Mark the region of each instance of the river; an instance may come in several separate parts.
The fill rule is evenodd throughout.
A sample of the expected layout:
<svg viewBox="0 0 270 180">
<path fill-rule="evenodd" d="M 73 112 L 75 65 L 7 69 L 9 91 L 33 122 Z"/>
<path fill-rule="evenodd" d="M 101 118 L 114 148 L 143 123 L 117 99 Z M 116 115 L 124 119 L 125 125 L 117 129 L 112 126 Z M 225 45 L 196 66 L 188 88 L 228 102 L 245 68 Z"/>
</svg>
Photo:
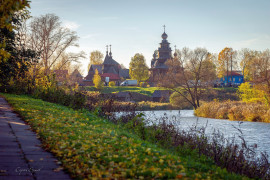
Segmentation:
<svg viewBox="0 0 270 180">
<path fill-rule="evenodd" d="M 146 121 L 148 118 L 151 122 L 158 123 L 162 117 L 167 117 L 165 122 L 171 122 L 180 129 L 186 130 L 195 125 L 198 127 L 206 127 L 206 134 L 211 135 L 214 130 L 218 130 L 223 133 L 226 138 L 231 138 L 236 137 L 236 141 L 240 142 L 239 136 L 240 132 L 235 128 L 241 128 L 242 134 L 248 145 L 257 144 L 257 152 L 267 152 L 268 155 L 270 155 L 270 123 L 253 122 L 249 122 L 245 121 L 244 122 L 236 121 L 222 120 L 218 119 L 204 118 L 194 116 L 194 110 L 180 110 L 182 111 L 177 110 L 165 111 L 143 111 Z"/>
</svg>

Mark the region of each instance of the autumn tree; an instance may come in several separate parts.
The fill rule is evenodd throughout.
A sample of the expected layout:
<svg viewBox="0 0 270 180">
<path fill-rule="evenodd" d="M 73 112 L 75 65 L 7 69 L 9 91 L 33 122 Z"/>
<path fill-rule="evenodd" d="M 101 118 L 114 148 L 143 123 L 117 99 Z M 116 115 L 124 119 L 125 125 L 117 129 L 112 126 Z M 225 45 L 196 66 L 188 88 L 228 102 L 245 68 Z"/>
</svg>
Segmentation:
<svg viewBox="0 0 270 180">
<path fill-rule="evenodd" d="M 0 86 L 5 86 L 9 84 L 9 79 L 17 80 L 25 77 L 25 75 L 32 62 L 36 59 L 37 53 L 31 49 L 20 45 L 21 40 L 20 35 L 19 37 L 18 32 L 22 26 L 22 22 L 29 18 L 29 12 L 26 10 L 24 8 L 29 6 L 28 1 L 16 1 L 18 0 L 12 1 L 7 0 L 5 1 L 0 1 L 0 61 Z M 1 91 L 6 88 L 1 87 Z"/>
<path fill-rule="evenodd" d="M 90 54 L 90 62 L 88 66 L 88 70 L 89 70 L 91 65 L 99 65 L 103 63 L 103 58 L 104 56 L 100 51 L 96 50 L 94 52 L 93 50 Z"/>
<path fill-rule="evenodd" d="M 257 58 L 260 54 L 260 52 L 258 51 L 253 50 L 245 48 L 238 52 L 239 58 L 239 66 L 241 70 L 245 81 L 250 81 L 254 80 L 256 72 L 256 64 Z"/>
<path fill-rule="evenodd" d="M 253 63 L 253 67 L 256 71 L 256 73 L 254 76 L 253 82 L 256 84 L 260 84 L 265 85 L 264 90 L 268 95 L 269 97 L 270 95 L 270 50 L 268 49 L 256 56 Z"/>
<path fill-rule="evenodd" d="M 225 74 L 228 78 L 227 79 L 227 85 L 229 82 L 229 74 L 229 70 L 231 74 L 234 67 L 236 63 L 235 59 L 236 51 L 232 51 L 234 50 L 231 48 L 226 47 L 219 53 L 218 58 L 218 67 L 217 69 L 218 73 L 218 77 L 220 78 L 225 76 Z M 232 79 L 232 75 L 230 78 Z"/>
<path fill-rule="evenodd" d="M 135 57 L 132 57 L 129 66 L 129 72 L 131 79 L 135 79 L 139 82 L 145 81 L 149 78 L 148 65 L 147 67 L 146 62 L 144 56 L 141 54 L 138 53 L 133 56 Z"/>
<path fill-rule="evenodd" d="M 176 93 L 180 96 L 187 102 L 192 105 L 195 109 L 199 107 L 202 96 L 212 84 L 212 81 L 216 79 L 216 72 L 214 63 L 210 59 L 211 55 L 206 49 L 200 48 L 196 48 L 195 50 L 191 50 L 187 48 L 184 48 L 179 52 L 177 57 L 166 61 L 166 65 L 168 66 L 168 71 L 165 75 L 160 78 L 160 82 L 161 86 L 171 90 Z"/>
<path fill-rule="evenodd" d="M 6 37 L 8 33 L 14 33 L 14 31 L 17 27 L 16 23 L 14 23 L 14 16 L 18 11 L 22 10 L 27 7 L 31 7 L 29 5 L 29 1 L 25 0 L 0 0 L 0 28 L 1 32 L 0 45 L 0 63 L 7 60 L 11 55 L 7 49 L 6 45 L 7 37 Z"/>
<path fill-rule="evenodd" d="M 78 47 L 77 40 L 78 42 L 78 37 L 75 32 L 67 28 L 63 27 L 59 17 L 53 14 L 47 14 L 39 17 L 35 17 L 30 23 L 29 42 L 30 43 L 26 44 L 36 51 L 40 53 L 40 60 L 37 65 L 37 69 L 44 68 L 45 74 L 48 74 L 53 66 L 57 63 L 63 53 L 66 53 L 66 50 L 70 47 Z M 68 61 L 73 61 L 75 56 L 80 57 L 84 56 L 84 52 L 80 52 L 77 54 L 69 54 L 70 58 L 68 58 Z"/>
<path fill-rule="evenodd" d="M 96 88 L 96 89 L 101 90 L 103 89 L 104 85 L 102 80 L 99 74 L 97 69 L 96 68 L 95 73 L 93 78 L 93 82 Z"/>
</svg>

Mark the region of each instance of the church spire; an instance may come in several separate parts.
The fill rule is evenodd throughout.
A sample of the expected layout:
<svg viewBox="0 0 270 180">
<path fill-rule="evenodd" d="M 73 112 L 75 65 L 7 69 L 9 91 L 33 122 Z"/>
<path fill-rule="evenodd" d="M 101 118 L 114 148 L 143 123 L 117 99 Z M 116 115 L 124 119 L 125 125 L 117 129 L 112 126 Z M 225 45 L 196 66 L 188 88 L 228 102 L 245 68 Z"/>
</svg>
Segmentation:
<svg viewBox="0 0 270 180">
<path fill-rule="evenodd" d="M 110 54 L 109 52 L 110 57 L 112 57 L 111 46 L 112 45 L 108 45 L 110 46 Z"/>
<path fill-rule="evenodd" d="M 106 55 L 108 55 L 108 45 L 106 45 Z"/>
</svg>

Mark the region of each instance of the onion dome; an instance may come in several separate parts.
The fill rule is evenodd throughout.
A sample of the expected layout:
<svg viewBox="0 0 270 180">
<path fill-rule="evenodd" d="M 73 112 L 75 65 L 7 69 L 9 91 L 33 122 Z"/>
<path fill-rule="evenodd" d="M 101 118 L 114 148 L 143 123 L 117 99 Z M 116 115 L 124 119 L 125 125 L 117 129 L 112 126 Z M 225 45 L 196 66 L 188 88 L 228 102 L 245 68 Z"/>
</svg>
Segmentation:
<svg viewBox="0 0 270 180">
<path fill-rule="evenodd" d="M 175 51 L 174 53 L 174 57 L 177 57 L 177 53 Z"/>
<path fill-rule="evenodd" d="M 163 38 L 161 39 L 165 39 L 163 40 L 167 39 L 168 35 L 164 32 L 161 37 Z"/>
</svg>

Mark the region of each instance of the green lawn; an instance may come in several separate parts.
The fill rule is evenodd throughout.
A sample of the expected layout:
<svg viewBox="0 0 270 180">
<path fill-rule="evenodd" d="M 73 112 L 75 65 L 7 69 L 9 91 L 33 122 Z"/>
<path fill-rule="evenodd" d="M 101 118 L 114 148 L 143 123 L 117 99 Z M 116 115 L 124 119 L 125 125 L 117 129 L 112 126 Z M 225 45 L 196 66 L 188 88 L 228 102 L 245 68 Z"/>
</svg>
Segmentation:
<svg viewBox="0 0 270 180">
<path fill-rule="evenodd" d="M 208 179 L 248 179 L 241 176 L 229 173 L 225 170 L 218 167 L 211 161 L 204 157 L 198 158 L 189 155 L 181 156 L 175 152 L 160 148 L 153 144 L 142 140 L 130 131 L 101 118 L 94 114 L 85 110 L 77 111 L 63 106 L 24 96 L 6 94 L 2 94 L 8 101 L 22 116 L 38 134 L 42 140 L 44 147 L 54 153 L 62 163 L 64 168 L 76 179 L 91 179 L 95 177 L 98 179 L 126 179 L 130 178 L 135 179 Z"/>
<path fill-rule="evenodd" d="M 142 88 L 144 87 L 130 86 L 116 86 L 114 87 L 104 87 L 104 90 L 103 88 L 102 93 L 115 93 L 128 91 L 131 92 L 135 92 L 149 96 L 153 96 L 151 95 L 153 94 L 155 90 L 159 90 L 163 88 L 157 87 L 150 87 L 146 88 L 148 87 Z M 90 91 L 94 91 L 95 89 L 95 87 L 91 86 L 85 87 L 86 89 L 86 90 Z"/>
</svg>

